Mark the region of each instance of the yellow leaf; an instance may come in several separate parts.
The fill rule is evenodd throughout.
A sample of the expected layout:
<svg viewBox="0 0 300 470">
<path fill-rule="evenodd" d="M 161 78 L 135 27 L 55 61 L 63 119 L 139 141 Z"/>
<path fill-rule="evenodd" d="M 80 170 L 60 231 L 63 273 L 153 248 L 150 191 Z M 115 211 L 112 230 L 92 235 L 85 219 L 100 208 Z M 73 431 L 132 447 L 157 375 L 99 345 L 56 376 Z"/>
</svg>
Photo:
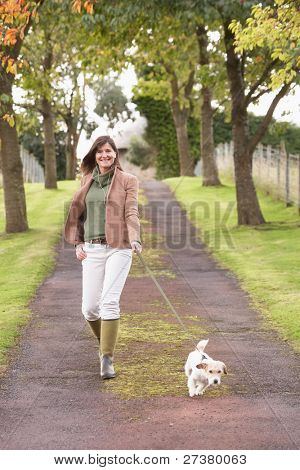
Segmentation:
<svg viewBox="0 0 300 470">
<path fill-rule="evenodd" d="M 11 128 L 12 127 L 13 127 L 15 123 L 14 116 L 9 114 L 5 114 L 2 118 L 3 120 L 7 121 Z"/>
<path fill-rule="evenodd" d="M 3 41 L 4 43 L 4 45 L 14 45 L 17 41 L 16 35 L 17 35 L 18 30 L 15 28 L 10 28 L 10 29 L 6 31 L 6 34 Z"/>
<path fill-rule="evenodd" d="M 90 0 L 87 0 L 86 2 L 85 0 L 84 7 L 87 12 L 87 13 L 92 14 L 93 12 L 93 5 Z"/>
<path fill-rule="evenodd" d="M 82 12 L 81 11 L 81 0 L 73 0 L 73 9 L 78 13 Z"/>
<path fill-rule="evenodd" d="M 17 64 L 13 59 L 9 59 L 7 64 L 6 69 L 8 73 L 13 73 L 11 74 L 16 75 L 17 71 Z"/>
</svg>

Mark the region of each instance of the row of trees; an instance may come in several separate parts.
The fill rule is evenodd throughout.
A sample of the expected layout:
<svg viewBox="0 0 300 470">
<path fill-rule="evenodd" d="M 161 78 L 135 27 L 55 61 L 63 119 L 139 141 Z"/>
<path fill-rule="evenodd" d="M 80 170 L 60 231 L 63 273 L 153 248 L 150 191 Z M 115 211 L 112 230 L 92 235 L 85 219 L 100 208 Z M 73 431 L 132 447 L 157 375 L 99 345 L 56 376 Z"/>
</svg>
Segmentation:
<svg viewBox="0 0 300 470">
<path fill-rule="evenodd" d="M 10 1 L 0 7 L 2 31 L 0 77 L 0 100 L 1 118 L 0 123 L 1 159 L 6 217 L 6 232 L 19 232 L 28 228 L 21 162 L 19 150 L 19 142 L 29 149 L 37 151 L 37 156 L 41 155 L 41 137 L 43 142 L 43 164 L 45 171 L 45 188 L 57 188 L 57 159 L 60 166 L 63 158 L 66 167 L 64 172 L 66 179 L 74 179 L 77 171 L 77 157 L 76 153 L 79 139 L 83 129 L 89 137 L 97 126 L 96 122 L 88 117 L 86 106 L 86 89 L 93 90 L 96 100 L 95 113 L 102 117 L 106 113 L 112 122 L 120 116 L 120 107 L 123 112 L 122 119 L 131 114 L 126 108 L 123 95 L 120 88 L 112 84 L 106 71 L 113 66 L 109 54 L 102 54 L 99 39 L 96 35 L 91 35 L 78 11 L 79 7 L 78 2 L 72 2 L 64 0 L 53 0 L 32 2 Z M 14 98 L 13 89 L 22 90 L 22 97 Z M 107 106 L 108 101 L 118 101 L 117 105 Z M 61 140 L 65 140 L 64 147 Z M 88 59 L 93 55 L 93 60 Z"/>
<path fill-rule="evenodd" d="M 148 71 L 142 69 L 140 85 L 142 96 L 147 91 L 164 94 L 169 91 L 171 108 L 175 125 L 180 159 L 181 175 L 193 175 L 193 160 L 190 153 L 188 135 L 188 118 L 195 112 L 200 116 L 201 152 L 204 185 L 216 185 L 220 184 L 213 154 L 214 145 L 213 124 L 213 116 L 219 106 L 223 106 L 230 114 L 233 133 L 235 175 L 238 218 L 238 224 L 259 224 L 265 222 L 260 208 L 252 176 L 252 158 L 255 147 L 265 134 L 275 109 L 281 98 L 291 91 L 299 79 L 300 62 L 299 57 L 299 10 L 296 2 L 279 0 L 263 2 L 250 9 L 254 2 L 195 0 L 185 1 L 156 2 L 158 8 L 160 3 L 160 15 L 154 15 L 152 22 L 148 22 L 139 28 L 133 40 L 137 48 L 132 55 L 134 64 L 140 58 L 140 65 L 147 63 Z M 261 123 L 254 133 L 250 135 L 248 123 L 248 107 L 270 91 L 275 91 L 275 95 Z M 212 107 L 213 100 L 217 105 Z M 152 66 L 149 72 L 149 62 Z"/>
<path fill-rule="evenodd" d="M 44 129 L 46 178 L 51 188 L 55 179 L 55 165 L 54 144 L 55 116 L 61 116 L 67 129 L 68 140 L 67 177 L 74 177 L 78 137 L 82 129 L 89 127 L 85 110 L 85 87 L 93 82 L 101 93 L 99 82 L 112 69 L 118 72 L 130 62 L 135 66 L 139 79 L 135 95 L 156 97 L 168 101 L 175 127 L 181 175 L 193 175 L 194 160 L 191 154 L 188 133 L 188 120 L 194 116 L 198 117 L 204 185 L 219 185 L 220 181 L 213 156 L 214 141 L 213 118 L 217 110 L 223 109 L 231 121 L 234 144 L 234 157 L 238 220 L 238 224 L 259 224 L 264 222 L 252 178 L 252 155 L 257 144 L 265 134 L 277 104 L 284 95 L 291 91 L 299 79 L 299 11 L 296 0 L 263 1 L 253 6 L 253 1 L 226 0 L 148 0 L 84 1 L 50 0 L 27 3 L 22 1 L 10 0 L 10 11 L 0 10 L 3 21 L 2 29 L 0 83 L 0 100 L 3 118 L 0 123 L 0 137 L 2 144 L 2 165 L 6 211 L 6 230 L 10 232 L 26 230 L 27 226 L 25 201 L 12 96 L 12 88 L 17 71 L 20 76 L 17 83 L 26 91 L 25 104 L 39 114 Z M 248 132 L 248 106 L 270 91 L 275 91 L 275 96 L 264 118 L 253 133 Z M 30 63 L 29 69 L 23 67 L 25 58 Z M 70 5 L 77 11 L 77 15 L 71 13 Z"/>
<path fill-rule="evenodd" d="M 150 165 L 155 165 L 156 175 L 157 179 L 162 179 L 170 177 L 178 177 L 180 174 L 180 168 L 178 154 L 178 148 L 174 120 L 172 116 L 170 102 L 166 99 L 158 99 L 153 90 L 153 95 L 150 97 L 150 92 L 145 96 L 140 94 L 140 89 L 136 87 L 137 97 L 134 93 L 132 100 L 136 105 L 138 110 L 147 120 L 147 126 L 144 133 L 144 138 L 139 138 L 141 152 L 134 152 L 130 145 L 128 155 L 133 158 L 135 163 L 144 167 Z M 292 123 L 281 121 L 276 121 L 273 117 L 265 134 L 261 140 L 262 145 L 270 145 L 279 148 L 281 140 L 285 141 L 287 152 L 291 154 L 300 154 L 300 128 Z M 232 139 L 232 127 L 224 111 L 215 111 L 213 117 L 213 129 L 214 145 L 216 146 L 220 143 L 230 142 Z M 200 121 L 198 117 L 194 116 L 190 116 L 187 125 L 189 147 L 194 166 L 198 163 L 199 157 L 200 136 L 199 132 L 200 126 Z M 260 125 L 265 116 L 255 116 L 252 112 L 248 112 L 248 125 L 250 135 L 254 134 Z M 139 148 L 137 142 L 135 142 L 135 149 Z"/>
</svg>

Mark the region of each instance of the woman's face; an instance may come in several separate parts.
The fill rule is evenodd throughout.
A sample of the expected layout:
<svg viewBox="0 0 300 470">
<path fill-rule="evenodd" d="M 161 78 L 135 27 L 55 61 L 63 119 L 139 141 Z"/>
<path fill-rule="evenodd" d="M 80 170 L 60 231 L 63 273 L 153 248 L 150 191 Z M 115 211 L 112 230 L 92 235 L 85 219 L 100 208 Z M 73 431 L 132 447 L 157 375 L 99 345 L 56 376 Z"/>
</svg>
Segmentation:
<svg viewBox="0 0 300 470">
<path fill-rule="evenodd" d="M 95 155 L 96 161 L 99 167 L 100 171 L 108 171 L 114 162 L 115 158 L 116 158 L 116 154 L 113 149 L 109 143 L 107 143 L 102 146 L 98 148 Z"/>
</svg>

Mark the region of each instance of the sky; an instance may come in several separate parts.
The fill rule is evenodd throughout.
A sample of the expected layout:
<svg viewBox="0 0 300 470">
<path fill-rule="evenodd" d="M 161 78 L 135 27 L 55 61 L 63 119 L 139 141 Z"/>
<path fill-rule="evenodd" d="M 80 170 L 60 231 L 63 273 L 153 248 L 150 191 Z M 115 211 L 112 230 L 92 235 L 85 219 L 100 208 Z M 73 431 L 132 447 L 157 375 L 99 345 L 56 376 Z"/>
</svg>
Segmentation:
<svg viewBox="0 0 300 470">
<path fill-rule="evenodd" d="M 98 129 L 95 130 L 90 140 L 86 139 L 84 134 L 81 136 L 78 147 L 78 156 L 81 160 L 89 149 L 96 137 L 107 134 L 114 138 L 121 136 L 124 132 L 133 134 L 142 132 L 145 126 L 145 121 L 140 118 L 133 125 L 131 121 L 124 124 L 120 123 L 114 130 L 107 130 L 104 119 L 103 121 L 93 113 L 94 101 L 92 95 L 88 95 L 88 107 L 90 111 L 90 116 L 94 118 L 99 125 Z M 300 86 L 297 86 L 294 95 L 288 95 L 281 100 L 277 106 L 273 115 L 276 120 L 294 123 L 300 126 Z M 137 82 L 137 78 L 133 67 L 131 66 L 121 74 L 117 82 L 122 88 L 124 93 L 130 100 L 132 96 L 132 88 Z M 250 105 L 248 109 L 256 115 L 265 115 L 275 94 L 276 93 L 270 93 L 261 97 L 257 105 Z"/>
</svg>

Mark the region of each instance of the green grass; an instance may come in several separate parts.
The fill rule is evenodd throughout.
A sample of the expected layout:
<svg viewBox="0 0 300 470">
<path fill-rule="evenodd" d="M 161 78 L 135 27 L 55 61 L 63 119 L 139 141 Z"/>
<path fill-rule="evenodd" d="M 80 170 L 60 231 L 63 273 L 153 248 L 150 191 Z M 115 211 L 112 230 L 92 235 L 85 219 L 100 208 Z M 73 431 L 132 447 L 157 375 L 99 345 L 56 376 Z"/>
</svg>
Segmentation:
<svg viewBox="0 0 300 470">
<path fill-rule="evenodd" d="M 26 324 L 31 315 L 28 305 L 37 288 L 54 267 L 56 257 L 54 248 L 60 237 L 62 230 L 65 206 L 80 184 L 74 181 L 59 181 L 57 190 L 44 189 L 43 183 L 25 184 L 29 230 L 23 233 L 11 234 L 4 234 L 5 225 L 4 216 L 3 189 L 0 193 L 0 253 L 1 257 L 0 274 L 0 370 L 5 370 L 7 363 L 7 350 L 15 343 L 20 331 L 20 327 Z"/>
<path fill-rule="evenodd" d="M 252 306 L 261 312 L 267 326 L 275 327 L 283 340 L 289 340 L 291 344 L 296 350 L 300 351 L 300 327 L 299 323 L 300 303 L 300 278 L 299 274 L 300 260 L 300 218 L 296 207 L 286 207 L 282 201 L 276 200 L 258 190 L 257 192 L 264 217 L 267 223 L 259 226 L 237 226 L 237 216 L 234 184 L 230 178 L 222 177 L 223 187 L 202 187 L 202 181 L 200 177 L 185 177 L 183 178 L 169 178 L 164 180 L 169 186 L 182 207 L 187 210 L 187 215 L 198 231 L 199 237 L 207 244 L 207 250 L 216 260 L 220 266 L 226 267 L 233 271 L 239 279 L 242 288 L 249 293 Z M 228 216 L 222 221 L 227 210 Z"/>
</svg>

